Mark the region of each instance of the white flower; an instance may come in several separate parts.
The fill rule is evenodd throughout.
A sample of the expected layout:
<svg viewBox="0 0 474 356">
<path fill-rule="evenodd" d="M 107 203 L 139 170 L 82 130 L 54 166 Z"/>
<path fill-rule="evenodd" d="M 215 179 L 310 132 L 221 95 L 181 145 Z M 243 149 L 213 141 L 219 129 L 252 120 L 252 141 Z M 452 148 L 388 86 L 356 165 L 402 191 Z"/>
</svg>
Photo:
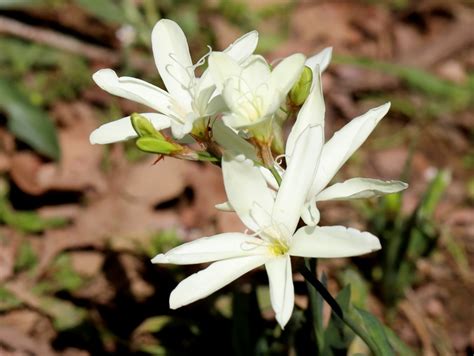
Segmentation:
<svg viewBox="0 0 474 356">
<path fill-rule="evenodd" d="M 196 78 L 194 71 L 197 66 L 203 64 L 204 58 L 193 66 L 186 38 L 180 27 L 174 22 L 164 18 L 156 24 L 152 33 L 152 43 L 155 62 L 159 73 L 166 87 L 167 91 L 141 80 L 130 77 L 118 77 L 112 69 L 101 69 L 93 75 L 94 81 L 104 90 L 114 95 L 135 101 L 156 110 L 159 114 L 143 113 L 158 130 L 171 127 L 174 138 L 181 138 L 191 131 L 194 121 L 199 118 L 215 114 L 220 108 L 220 100 L 213 93 L 215 88 L 206 70 L 201 78 Z M 91 143 L 104 144 L 126 140 L 137 136 L 131 124 L 129 116 L 101 126 L 92 133 L 90 137 Z M 223 52 L 238 62 L 242 62 L 252 54 L 256 47 L 258 39 L 258 34 L 255 30 L 238 39 Z"/>
<path fill-rule="evenodd" d="M 225 53 L 212 53 L 209 58 L 209 69 L 218 91 L 221 91 L 229 112 L 224 114 L 223 119 L 226 124 L 235 129 L 245 128 L 260 123 L 265 120 L 271 118 L 284 102 L 288 93 L 299 77 L 304 66 L 305 57 L 301 54 L 295 54 L 284 59 L 272 70 L 263 57 L 254 55 L 244 62 L 240 64 Z"/>
<path fill-rule="evenodd" d="M 307 225 L 314 226 L 318 224 L 320 216 L 316 206 L 316 202 L 331 200 L 347 200 L 372 197 L 399 192 L 409 187 L 406 183 L 399 181 L 385 181 L 368 178 L 354 178 L 326 187 L 343 165 L 364 142 L 390 108 L 390 102 L 370 110 L 361 116 L 355 118 L 338 131 L 333 134 L 332 138 L 324 144 L 320 157 L 314 154 L 314 159 L 319 159 L 319 164 L 312 182 L 301 217 Z M 319 125 L 324 126 L 325 107 L 321 84 L 320 71 L 315 70 L 313 89 L 299 113 L 286 142 L 285 155 L 287 163 L 291 161 L 298 138 L 308 125 Z M 261 171 L 270 186 L 277 190 L 278 184 L 270 172 L 262 167 Z M 216 206 L 219 210 L 233 211 L 227 202 Z M 276 166 L 282 176 L 286 174 L 280 166 Z"/>
<path fill-rule="evenodd" d="M 271 302 L 278 322 L 283 329 L 291 316 L 294 305 L 294 294 L 290 256 L 331 258 L 354 256 L 381 249 L 379 240 L 371 234 L 340 226 L 324 227 L 305 227 L 297 229 L 300 213 L 312 183 L 312 179 L 318 164 L 317 157 L 322 150 L 323 136 L 321 125 L 308 128 L 301 133 L 290 163 L 277 193 L 270 189 L 260 171 L 253 162 L 241 156 L 235 157 L 228 155 L 224 156 L 222 164 L 225 188 L 230 203 L 244 224 L 256 234 L 252 235 L 237 232 L 220 234 L 186 243 L 154 258 L 152 263 L 191 264 L 213 262 L 209 267 L 184 279 L 173 291 L 170 296 L 170 307 L 175 309 L 205 297 L 223 287 L 245 273 L 264 264 L 269 280 Z M 306 152 L 315 152 L 314 157 Z"/>
</svg>

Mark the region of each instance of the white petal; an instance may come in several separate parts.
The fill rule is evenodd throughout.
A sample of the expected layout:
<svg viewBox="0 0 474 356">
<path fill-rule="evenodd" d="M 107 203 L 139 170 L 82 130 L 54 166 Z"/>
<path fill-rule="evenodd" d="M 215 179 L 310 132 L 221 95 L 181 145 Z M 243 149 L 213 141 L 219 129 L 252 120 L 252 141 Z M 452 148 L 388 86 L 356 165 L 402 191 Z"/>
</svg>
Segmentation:
<svg viewBox="0 0 474 356">
<path fill-rule="evenodd" d="M 314 196 L 320 192 L 330 181 L 342 166 L 361 145 L 388 111 L 390 107 L 390 103 L 385 104 L 370 110 L 364 114 L 352 120 L 341 129 L 335 133 L 331 139 L 324 145 L 321 155 L 320 162 L 315 179 L 312 186 L 310 195 Z"/>
<path fill-rule="evenodd" d="M 235 211 L 229 202 L 225 202 L 217 204 L 216 203 L 215 207 L 217 210 L 225 212 L 235 212 Z"/>
<path fill-rule="evenodd" d="M 315 85 L 302 107 L 292 128 L 287 140 L 285 149 L 287 162 L 291 159 L 293 152 L 296 139 L 301 135 L 305 128 L 309 126 L 320 125 L 324 128 L 325 109 L 325 106 L 320 75 L 318 70 L 318 72 L 314 77 L 313 81 Z M 323 130 L 324 135 L 324 129 Z"/>
<path fill-rule="evenodd" d="M 246 226 L 255 232 L 260 228 L 251 216 L 251 210 L 255 202 L 269 213 L 272 211 L 274 201 L 272 194 L 259 170 L 252 161 L 246 159 L 240 154 L 237 158 L 225 152 L 222 161 L 222 168 L 225 188 L 229 202 L 235 210 L 239 217 Z"/>
<path fill-rule="evenodd" d="M 276 314 L 276 319 L 282 328 L 282 330 L 291 317 L 294 306 L 294 288 L 292 276 L 291 262 L 290 257 L 287 255 L 278 258 L 274 258 L 265 264 L 266 269 L 269 280 L 270 295 L 272 306 Z"/>
<path fill-rule="evenodd" d="M 242 36 L 235 41 L 228 47 L 223 51 L 233 59 L 239 63 L 247 59 L 255 50 L 257 46 L 258 42 L 258 31 L 252 31 Z"/>
<path fill-rule="evenodd" d="M 130 116 L 104 124 L 99 127 L 92 132 L 89 138 L 91 144 L 106 144 L 123 141 L 137 137 L 137 134 L 132 126 Z M 170 127 L 170 118 L 164 115 L 155 113 L 142 113 L 141 115 L 147 118 L 158 131 Z"/>
<path fill-rule="evenodd" d="M 334 258 L 356 256 L 372 252 L 381 249 L 380 241 L 377 237 L 368 232 L 364 232 L 351 228 L 347 228 L 343 226 L 313 227 L 307 226 L 299 229 L 293 237 L 290 249 L 289 254 L 293 256 L 324 258 Z"/>
<path fill-rule="evenodd" d="M 255 50 L 258 42 L 258 31 L 252 31 L 244 35 L 239 38 L 226 48 L 223 52 L 229 56 L 238 63 L 241 63 L 247 59 Z M 200 88 L 204 88 L 208 86 L 213 85 L 212 76 L 207 68 L 203 73 L 200 78 L 199 85 Z M 213 53 L 219 53 L 219 51 L 213 51 Z M 221 87 L 217 92 L 215 93 L 220 93 Z"/>
<path fill-rule="evenodd" d="M 189 116 L 183 121 L 185 122 L 178 122 L 174 120 L 171 121 L 171 126 L 172 136 L 177 139 L 181 139 L 186 135 L 191 132 L 193 125 L 194 121 L 199 117 L 195 116 Z"/>
<path fill-rule="evenodd" d="M 200 238 L 184 244 L 172 249 L 166 253 L 155 256 L 152 260 L 152 263 L 168 263 L 185 265 L 190 264 L 204 263 L 236 257 L 248 256 L 265 254 L 267 250 L 262 244 L 262 240 L 242 233 L 223 233 L 213 236 Z"/>
<path fill-rule="evenodd" d="M 217 92 L 221 92 L 225 82 L 228 78 L 239 76 L 242 70 L 242 69 L 239 65 L 235 60 L 225 53 L 221 52 L 213 52 L 209 57 L 209 71 L 212 77 L 213 81 L 217 88 Z"/>
<path fill-rule="evenodd" d="M 304 66 L 305 57 L 301 54 L 297 53 L 288 57 L 283 60 L 272 70 L 271 75 L 271 86 L 278 88 L 280 96 L 280 100 L 283 100 L 286 96 L 295 83 L 299 78 Z"/>
<path fill-rule="evenodd" d="M 253 55 L 245 64 L 241 73 L 240 78 L 239 87 L 241 92 L 244 93 L 249 90 L 262 92 L 267 87 L 261 87 L 266 85 L 270 78 L 271 74 L 270 66 L 262 56 L 257 55 Z"/>
<path fill-rule="evenodd" d="M 323 134 L 321 125 L 308 128 L 301 134 L 296 143 L 293 156 L 284 176 L 276 198 L 272 216 L 274 223 L 287 230 L 282 233 L 286 233 L 288 237 L 292 235 L 295 230 L 299 220 L 301 212 L 313 179 L 319 160 L 319 156 L 323 142 Z"/>
<path fill-rule="evenodd" d="M 312 226 L 316 226 L 319 223 L 320 219 L 320 213 L 316 205 L 316 203 L 313 198 L 310 201 L 305 203 L 302 210 L 301 217 L 306 225 Z"/>
<path fill-rule="evenodd" d="M 170 308 L 175 309 L 206 297 L 228 284 L 247 272 L 264 264 L 271 257 L 263 256 L 247 256 L 219 261 L 212 264 L 207 268 L 188 277 L 179 283 L 177 287 L 172 292 L 170 296 Z"/>
<path fill-rule="evenodd" d="M 340 183 L 335 184 L 325 189 L 316 196 L 316 201 L 335 200 L 343 200 L 352 199 L 369 198 L 377 196 L 399 192 L 407 188 L 409 186 L 405 183 L 400 181 L 384 181 L 376 179 L 364 178 L 353 178 Z"/>
<path fill-rule="evenodd" d="M 267 183 L 272 189 L 277 190 L 279 189 L 279 185 L 276 179 L 269 169 L 265 167 L 261 166 L 260 171 L 264 177 Z M 280 175 L 281 178 L 283 178 L 284 171 L 279 165 L 275 164 L 274 166 Z"/>
<path fill-rule="evenodd" d="M 194 78 L 194 71 L 187 41 L 183 32 L 177 23 L 168 19 L 163 19 L 157 22 L 153 29 L 151 38 L 153 51 L 155 62 L 161 77 L 169 93 L 187 108 L 191 101 L 191 96 L 187 89 Z"/>
<path fill-rule="evenodd" d="M 305 65 L 309 67 L 313 70 L 313 76 L 315 76 L 320 73 L 324 72 L 328 66 L 331 60 L 332 54 L 332 47 L 327 47 L 318 53 L 310 57 L 306 60 Z M 319 65 L 319 69 L 318 71 L 318 67 Z"/>
<path fill-rule="evenodd" d="M 114 71 L 110 69 L 102 69 L 93 74 L 93 79 L 100 88 L 114 95 L 140 103 L 154 109 L 167 115 L 172 114 L 172 100 L 167 92 L 147 82 L 131 77 L 118 77 Z"/>
<path fill-rule="evenodd" d="M 224 124 L 224 122 L 220 120 L 216 120 L 212 126 L 213 138 L 218 144 L 226 150 L 233 152 L 237 154 L 243 154 L 247 158 L 256 161 L 258 161 L 254 146 L 241 137 L 233 130 Z"/>
</svg>

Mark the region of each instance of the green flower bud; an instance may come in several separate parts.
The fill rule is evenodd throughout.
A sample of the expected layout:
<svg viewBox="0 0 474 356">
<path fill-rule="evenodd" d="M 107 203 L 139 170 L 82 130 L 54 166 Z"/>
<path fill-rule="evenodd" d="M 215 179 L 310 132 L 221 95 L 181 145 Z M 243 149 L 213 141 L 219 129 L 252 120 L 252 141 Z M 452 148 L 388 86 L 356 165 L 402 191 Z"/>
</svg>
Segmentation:
<svg viewBox="0 0 474 356">
<path fill-rule="evenodd" d="M 299 79 L 292 88 L 289 94 L 289 98 L 295 106 L 300 106 L 304 103 L 310 92 L 313 78 L 313 72 L 309 67 L 305 66 L 301 74 Z"/>
<path fill-rule="evenodd" d="M 146 136 L 148 137 L 141 137 L 136 140 L 136 146 L 141 150 L 145 152 L 161 154 L 166 155 L 172 155 L 179 152 L 183 150 L 182 146 L 178 144 L 154 137 Z"/>
<path fill-rule="evenodd" d="M 131 122 L 133 127 L 137 134 L 141 137 L 153 137 L 161 140 L 165 140 L 164 136 L 157 130 L 154 127 L 150 121 L 145 117 L 134 112 L 131 116 Z"/>
</svg>

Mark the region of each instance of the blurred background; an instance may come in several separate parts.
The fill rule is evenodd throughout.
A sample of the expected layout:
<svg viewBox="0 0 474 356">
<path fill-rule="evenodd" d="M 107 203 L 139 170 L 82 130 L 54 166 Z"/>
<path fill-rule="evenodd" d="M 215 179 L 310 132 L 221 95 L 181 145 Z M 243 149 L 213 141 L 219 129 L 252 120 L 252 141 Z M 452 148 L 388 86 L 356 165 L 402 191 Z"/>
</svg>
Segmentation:
<svg viewBox="0 0 474 356">
<path fill-rule="evenodd" d="M 204 300 L 172 312 L 168 306 L 169 293 L 180 280 L 201 267 L 152 266 L 148 259 L 189 239 L 243 227 L 232 214 L 218 213 L 212 206 L 226 200 L 218 167 L 169 159 L 153 164 L 156 158 L 137 151 L 133 142 L 104 146 L 90 146 L 88 136 L 98 125 L 142 110 L 139 105 L 104 93 L 91 80 L 92 72 L 109 66 L 122 75 L 134 76 L 162 86 L 151 56 L 150 31 L 157 20 L 168 17 L 178 22 L 186 33 L 195 62 L 208 51 L 206 44 L 221 50 L 245 32 L 255 29 L 260 31 L 259 51 L 272 61 L 298 51 L 309 56 L 330 45 L 334 48 L 333 62 L 323 76 L 327 136 L 370 108 L 391 100 L 393 108 L 362 147 L 345 166 L 337 179 L 356 176 L 405 180 L 411 185 L 405 193 L 376 200 L 321 204 L 323 224 L 341 224 L 371 231 L 382 239 L 383 251 L 364 258 L 321 261 L 319 267 L 333 296 L 350 282 L 353 303 L 372 312 L 413 351 L 398 349 L 398 355 L 472 355 L 474 347 L 474 275 L 471 270 L 474 263 L 474 8 L 472 1 L 402 0 L 318 1 L 256 0 L 0 0 L 0 355 L 178 355 L 195 354 L 278 355 L 313 354 L 305 322 L 308 301 L 302 276 L 295 275 L 297 309 L 284 332 L 275 323 L 270 305 L 265 271 L 255 271 Z M 340 338 L 332 341 L 328 355 L 355 354 L 358 341 L 343 331 Z M 328 307 L 324 321 L 332 325 Z"/>
</svg>

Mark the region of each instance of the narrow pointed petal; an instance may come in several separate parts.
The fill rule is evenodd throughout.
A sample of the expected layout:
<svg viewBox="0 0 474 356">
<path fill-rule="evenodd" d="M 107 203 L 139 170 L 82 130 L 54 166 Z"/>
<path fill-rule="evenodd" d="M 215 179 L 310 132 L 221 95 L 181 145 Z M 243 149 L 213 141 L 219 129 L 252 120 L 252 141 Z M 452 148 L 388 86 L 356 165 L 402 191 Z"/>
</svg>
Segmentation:
<svg viewBox="0 0 474 356">
<path fill-rule="evenodd" d="M 242 233 L 224 233 L 212 236 L 200 238 L 184 244 L 172 249 L 166 253 L 158 255 L 152 259 L 152 263 L 170 263 L 182 265 L 204 263 L 231 258 L 238 257 L 265 254 L 267 250 L 262 244 L 262 240 Z"/>
<path fill-rule="evenodd" d="M 283 329 L 291 317 L 294 306 L 294 289 L 291 265 L 291 261 L 289 256 L 283 256 L 281 257 L 272 259 L 265 264 L 266 269 L 269 280 L 270 293 L 271 303 L 276 315 L 276 319 L 282 329 Z"/>
<path fill-rule="evenodd" d="M 190 104 L 191 100 L 190 92 L 186 90 L 190 87 L 191 82 L 194 78 L 194 71 L 187 41 L 183 32 L 177 23 L 168 19 L 163 19 L 157 22 L 153 29 L 151 38 L 154 57 L 159 73 L 167 89 L 171 96 L 181 102 Z"/>
<path fill-rule="evenodd" d="M 259 230 L 259 227 L 251 216 L 251 210 L 253 207 L 254 203 L 258 203 L 264 210 L 270 213 L 272 210 L 274 201 L 271 191 L 267 186 L 265 180 L 261 174 L 259 168 L 255 166 L 253 162 L 247 159 L 244 160 L 242 154 L 236 157 L 225 152 L 222 162 L 222 168 L 225 188 L 228 199 L 230 203 L 244 224 L 250 229 L 254 231 Z"/>
<path fill-rule="evenodd" d="M 170 296 L 170 308 L 175 309 L 206 297 L 225 286 L 244 274 L 264 264 L 271 257 L 265 256 L 246 256 L 224 260 L 213 263 L 207 268 L 188 277 L 179 283 L 177 287 L 172 292 Z"/>
<path fill-rule="evenodd" d="M 104 124 L 99 127 L 92 132 L 89 138 L 91 144 L 107 144 L 124 141 L 138 136 L 131 123 L 130 115 L 129 116 Z M 170 127 L 170 118 L 164 115 L 155 113 L 142 113 L 141 115 L 147 118 L 157 130 L 165 129 Z"/>
<path fill-rule="evenodd" d="M 167 92 L 147 82 L 131 77 L 118 77 L 114 71 L 110 69 L 102 69 L 93 74 L 93 79 L 98 86 L 109 93 L 114 95 L 140 103 L 156 110 L 166 115 L 172 114 L 172 100 Z"/>
<path fill-rule="evenodd" d="M 381 249 L 380 241 L 377 237 L 368 232 L 362 232 L 358 230 L 342 226 L 314 227 L 306 226 L 299 229 L 295 234 L 291 243 L 289 254 L 293 256 L 324 258 L 336 258 L 356 256 L 372 252 Z"/>
<path fill-rule="evenodd" d="M 311 191 L 310 195 L 314 196 L 320 192 L 327 185 L 342 166 L 350 157 L 363 143 L 388 111 L 390 107 L 390 103 L 385 104 L 370 110 L 364 114 L 352 120 L 341 129 L 335 133 L 331 139 L 324 145 L 321 155 L 320 162 Z"/>
<path fill-rule="evenodd" d="M 291 161 L 288 166 L 278 192 L 272 214 L 273 221 L 287 230 L 282 233 L 286 233 L 288 237 L 292 235 L 295 230 L 300 217 L 301 212 L 310 188 L 319 160 L 319 156 L 323 142 L 322 126 L 308 127 L 300 136 L 297 141 Z"/>
<path fill-rule="evenodd" d="M 332 56 L 332 47 L 327 47 L 318 53 L 310 57 L 306 60 L 305 65 L 309 67 L 313 70 L 313 76 L 316 76 L 316 74 L 319 74 L 325 71 L 329 64 L 331 60 Z"/>
<path fill-rule="evenodd" d="M 242 36 L 235 41 L 228 47 L 223 51 L 233 59 L 239 63 L 247 59 L 251 55 L 252 55 L 256 48 L 258 43 L 259 36 L 257 31 L 252 31 Z"/>
<path fill-rule="evenodd" d="M 233 152 L 237 154 L 243 154 L 247 158 L 256 161 L 258 160 L 255 149 L 251 144 L 241 137 L 233 130 L 229 127 L 221 120 L 216 120 L 212 126 L 213 138 L 218 144 L 226 150 Z"/>
<path fill-rule="evenodd" d="M 280 100 L 284 99 L 290 90 L 299 78 L 304 66 L 305 56 L 301 54 L 297 53 L 288 57 L 283 60 L 272 70 L 271 75 L 271 85 L 278 89 L 280 96 Z"/>
<path fill-rule="evenodd" d="M 299 137 L 306 127 L 311 126 L 319 125 L 323 127 L 323 135 L 324 133 L 325 103 L 323 95 L 321 79 L 319 71 L 314 75 L 313 80 L 315 85 L 309 95 L 302 107 L 292 128 L 287 140 L 285 149 L 287 162 L 290 160 L 293 153 L 296 140 Z"/>
<path fill-rule="evenodd" d="M 364 178 L 353 178 L 340 183 L 335 184 L 321 191 L 316 197 L 316 201 L 337 200 L 345 200 L 352 199 L 369 198 L 386 194 L 397 193 L 407 188 L 409 184 L 399 181 L 384 181 L 376 179 Z"/>
</svg>

